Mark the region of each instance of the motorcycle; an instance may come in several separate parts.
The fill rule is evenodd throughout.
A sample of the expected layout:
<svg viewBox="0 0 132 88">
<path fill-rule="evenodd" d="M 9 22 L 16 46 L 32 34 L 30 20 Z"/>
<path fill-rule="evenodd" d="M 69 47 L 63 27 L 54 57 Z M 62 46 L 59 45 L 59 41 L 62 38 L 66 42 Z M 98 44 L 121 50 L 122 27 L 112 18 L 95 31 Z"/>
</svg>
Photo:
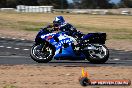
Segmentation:
<svg viewBox="0 0 132 88">
<path fill-rule="evenodd" d="M 65 32 L 63 32 L 53 33 L 53 32 L 46 29 L 43 29 L 39 31 L 35 39 L 35 43 L 31 48 L 31 50 L 30 55 L 33 60 L 39 63 L 46 63 L 54 59 L 57 60 L 88 60 L 90 63 L 99 64 L 105 63 L 108 60 L 109 56 L 109 51 L 107 47 L 105 45 L 106 37 L 106 33 L 89 33 L 85 35 L 81 38 L 74 37 L 66 35 Z"/>
</svg>

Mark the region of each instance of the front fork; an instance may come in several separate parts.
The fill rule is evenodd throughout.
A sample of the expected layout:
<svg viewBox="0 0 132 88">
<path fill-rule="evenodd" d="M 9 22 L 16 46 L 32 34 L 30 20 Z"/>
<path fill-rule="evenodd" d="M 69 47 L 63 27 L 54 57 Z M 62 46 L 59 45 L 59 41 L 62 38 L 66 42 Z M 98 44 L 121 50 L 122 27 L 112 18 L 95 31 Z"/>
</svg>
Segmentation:
<svg viewBox="0 0 132 88">
<path fill-rule="evenodd" d="M 40 44 L 35 43 L 35 45 L 41 45 L 37 48 L 39 48 L 39 50 L 43 52 L 44 51 L 47 44 L 48 43 L 44 42 Z"/>
</svg>

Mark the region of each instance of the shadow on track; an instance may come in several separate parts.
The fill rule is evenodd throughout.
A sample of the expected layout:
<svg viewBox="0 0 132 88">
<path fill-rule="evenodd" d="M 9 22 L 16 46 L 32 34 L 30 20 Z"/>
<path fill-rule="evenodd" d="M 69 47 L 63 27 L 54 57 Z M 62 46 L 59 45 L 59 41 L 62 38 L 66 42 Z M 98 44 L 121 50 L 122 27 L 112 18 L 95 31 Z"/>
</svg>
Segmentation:
<svg viewBox="0 0 132 88">
<path fill-rule="evenodd" d="M 108 61 L 104 64 L 92 64 L 87 61 L 88 60 L 82 61 L 74 61 L 66 60 L 68 61 L 58 60 L 60 61 L 56 60 L 52 60 L 51 62 L 47 63 L 38 63 L 34 61 L 30 58 L 30 50 L 28 51 L 24 51 L 21 49 L 28 48 L 30 49 L 32 44 L 33 44 L 33 41 L 25 40 L 21 40 L 17 39 L 19 40 L 7 39 L 0 39 L 0 46 L 2 45 L 6 46 L 2 48 L 1 46 L 0 51 L 0 65 L 6 65 L 4 64 L 9 65 L 7 64 L 12 65 L 20 65 L 24 64 L 29 65 L 35 65 L 33 64 L 38 65 L 63 65 L 61 66 L 67 65 L 72 66 L 70 65 L 83 66 L 104 66 L 102 65 L 107 66 L 132 66 L 132 51 L 128 51 L 120 50 L 110 49 L 110 56 Z M 14 50 L 13 48 L 9 49 L 5 48 L 9 46 L 21 48 L 18 50 Z M 17 57 L 12 57 L 12 56 L 16 56 Z M 114 59 L 119 59 L 117 60 Z"/>
<path fill-rule="evenodd" d="M 52 64 L 65 65 L 77 65 L 81 66 L 79 65 L 84 66 L 132 66 L 132 51 L 117 50 L 111 49 L 110 50 L 110 55 L 109 59 L 106 63 L 102 64 L 92 64 L 86 60 L 84 61 L 72 61 L 74 60 L 70 61 L 68 60 L 62 61 L 63 60 L 56 61 L 58 60 L 54 61 L 48 63 Z"/>
</svg>

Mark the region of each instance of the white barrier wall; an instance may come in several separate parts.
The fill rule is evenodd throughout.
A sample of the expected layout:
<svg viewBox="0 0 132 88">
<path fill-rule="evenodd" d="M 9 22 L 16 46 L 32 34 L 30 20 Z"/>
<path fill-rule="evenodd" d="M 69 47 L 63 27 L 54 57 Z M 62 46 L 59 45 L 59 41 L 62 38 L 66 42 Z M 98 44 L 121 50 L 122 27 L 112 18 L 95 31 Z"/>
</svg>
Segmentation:
<svg viewBox="0 0 132 88">
<path fill-rule="evenodd" d="M 16 9 L 12 8 L 0 8 L 0 11 L 8 11 L 6 12 L 12 11 L 16 11 Z"/>
<path fill-rule="evenodd" d="M 59 12 L 72 13 L 80 13 L 93 14 L 105 15 L 106 14 L 115 14 L 119 15 L 117 14 L 128 15 L 132 15 L 132 8 L 120 8 L 118 9 L 54 9 L 54 12 Z"/>
<path fill-rule="evenodd" d="M 17 12 L 38 12 L 51 13 L 53 10 L 53 6 L 30 6 L 18 5 L 17 8 Z"/>
</svg>

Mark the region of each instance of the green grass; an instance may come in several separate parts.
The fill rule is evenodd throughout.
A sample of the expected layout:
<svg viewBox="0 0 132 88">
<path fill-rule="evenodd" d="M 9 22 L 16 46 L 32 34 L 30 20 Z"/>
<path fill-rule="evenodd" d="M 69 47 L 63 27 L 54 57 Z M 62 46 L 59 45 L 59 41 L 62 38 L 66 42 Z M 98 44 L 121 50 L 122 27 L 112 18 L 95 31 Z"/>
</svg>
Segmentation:
<svg viewBox="0 0 132 88">
<path fill-rule="evenodd" d="M 11 85 L 7 85 L 2 88 L 18 88 L 15 86 Z"/>
<path fill-rule="evenodd" d="M 112 39 L 128 39 L 132 40 L 132 34 L 128 34 L 122 35 L 124 34 L 120 35 L 114 35 L 113 34 Z"/>
<path fill-rule="evenodd" d="M 60 15 L 64 16 L 67 21 L 72 24 L 79 30 L 85 33 L 92 32 L 106 32 L 108 36 L 108 39 L 132 39 L 132 16 L 112 15 L 96 15 L 78 14 L 52 14 L 34 13 L 24 13 L 6 12 L 0 12 L 0 29 L 13 29 L 19 31 L 19 30 L 32 31 L 37 31 L 41 28 L 47 25 L 47 24 L 52 22 L 55 16 Z"/>
<path fill-rule="evenodd" d="M 45 23 L 46 26 L 46 23 L 35 22 L 21 21 L 14 22 L 5 20 L 1 20 L 3 21 L 0 21 L 0 28 L 6 28 L 11 29 L 9 28 L 14 29 L 24 30 L 31 31 L 37 31 L 42 27 L 43 27 Z"/>
</svg>

